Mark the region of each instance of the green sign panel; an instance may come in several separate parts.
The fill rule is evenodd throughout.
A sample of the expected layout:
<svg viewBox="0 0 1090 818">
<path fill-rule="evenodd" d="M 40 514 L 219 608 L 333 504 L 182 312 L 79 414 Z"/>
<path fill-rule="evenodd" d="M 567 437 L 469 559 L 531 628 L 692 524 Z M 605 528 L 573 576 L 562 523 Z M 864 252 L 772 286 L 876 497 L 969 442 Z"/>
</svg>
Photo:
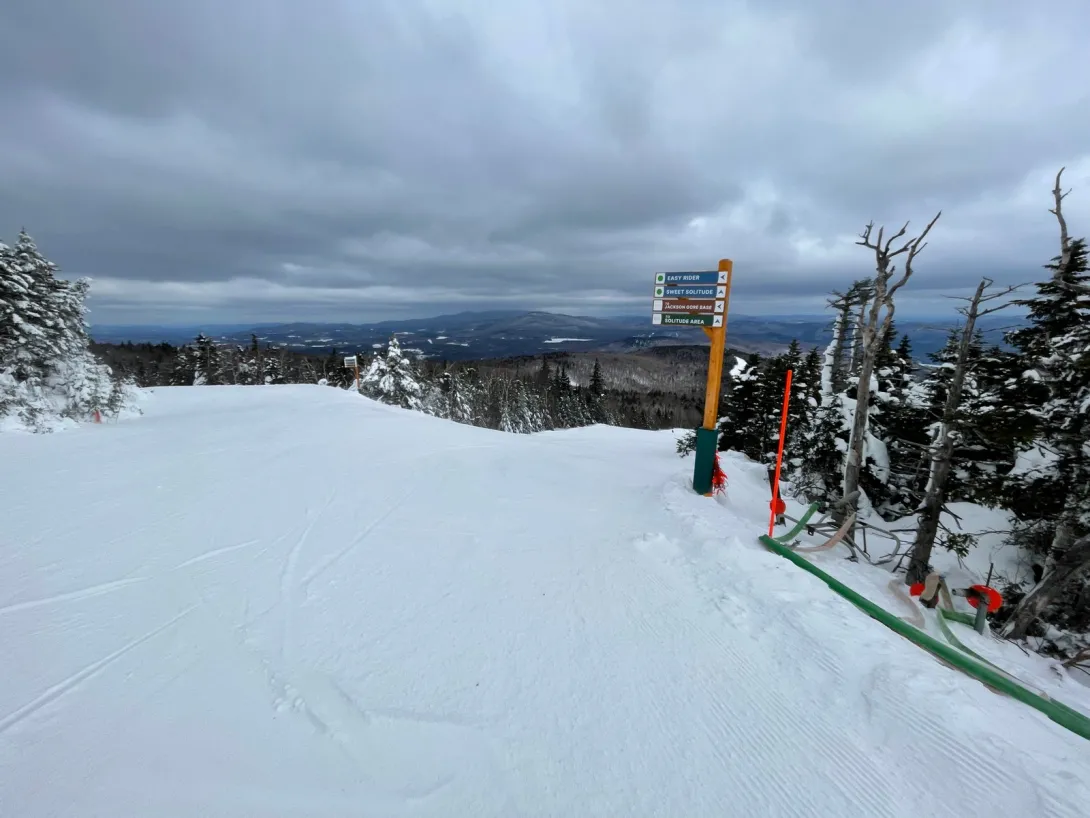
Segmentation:
<svg viewBox="0 0 1090 818">
<path fill-rule="evenodd" d="M 713 315 L 674 314 L 664 313 L 653 313 L 653 324 L 666 326 L 671 325 L 715 327 L 722 327 L 724 318 L 723 314 Z"/>
</svg>

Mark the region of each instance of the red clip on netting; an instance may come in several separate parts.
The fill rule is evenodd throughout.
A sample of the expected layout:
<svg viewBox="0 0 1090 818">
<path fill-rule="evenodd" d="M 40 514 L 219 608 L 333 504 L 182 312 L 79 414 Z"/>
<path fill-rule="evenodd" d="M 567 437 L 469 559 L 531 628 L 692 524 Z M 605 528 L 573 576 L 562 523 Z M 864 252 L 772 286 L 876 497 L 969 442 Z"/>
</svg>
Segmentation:
<svg viewBox="0 0 1090 818">
<path fill-rule="evenodd" d="M 725 491 L 727 484 L 727 475 L 721 470 L 718 453 L 716 453 L 714 462 L 712 478 L 712 493 L 717 494 Z"/>
</svg>

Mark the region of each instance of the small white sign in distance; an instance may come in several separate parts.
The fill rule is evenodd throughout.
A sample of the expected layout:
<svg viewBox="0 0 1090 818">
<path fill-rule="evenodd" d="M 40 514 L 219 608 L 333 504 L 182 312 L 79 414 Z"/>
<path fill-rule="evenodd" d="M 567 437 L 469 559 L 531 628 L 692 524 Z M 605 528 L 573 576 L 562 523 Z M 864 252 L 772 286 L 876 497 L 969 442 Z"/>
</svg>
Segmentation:
<svg viewBox="0 0 1090 818">
<path fill-rule="evenodd" d="M 344 357 L 344 366 L 347 368 L 354 368 L 357 364 L 357 356 Z"/>
</svg>

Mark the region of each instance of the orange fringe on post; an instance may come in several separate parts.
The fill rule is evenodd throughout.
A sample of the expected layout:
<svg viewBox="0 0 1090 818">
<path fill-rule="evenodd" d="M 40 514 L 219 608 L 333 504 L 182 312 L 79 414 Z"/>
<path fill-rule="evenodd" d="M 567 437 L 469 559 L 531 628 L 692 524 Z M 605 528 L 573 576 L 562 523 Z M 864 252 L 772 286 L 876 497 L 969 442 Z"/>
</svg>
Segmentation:
<svg viewBox="0 0 1090 818">
<path fill-rule="evenodd" d="M 712 494 L 714 495 L 725 491 L 727 484 L 727 477 L 721 468 L 718 453 L 716 453 L 714 462 L 712 478 Z"/>
</svg>

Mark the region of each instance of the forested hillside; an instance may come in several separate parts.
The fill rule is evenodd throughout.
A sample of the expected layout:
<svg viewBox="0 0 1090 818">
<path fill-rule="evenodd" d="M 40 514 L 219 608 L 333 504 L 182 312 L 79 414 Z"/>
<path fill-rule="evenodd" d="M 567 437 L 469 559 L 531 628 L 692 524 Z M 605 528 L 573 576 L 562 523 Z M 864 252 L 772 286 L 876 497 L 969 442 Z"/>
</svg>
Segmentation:
<svg viewBox="0 0 1090 818">
<path fill-rule="evenodd" d="M 472 413 L 457 415 L 463 422 L 522 431 L 564 427 L 569 422 L 532 408 L 533 403 L 553 405 L 560 399 L 586 404 L 589 390 L 597 390 L 595 413 L 578 412 L 574 417 L 636 428 L 653 429 L 691 427 L 701 422 L 708 360 L 707 346 L 661 347 L 630 353 L 551 353 L 546 355 L 464 362 L 422 360 L 405 350 L 395 336 L 396 355 L 409 361 L 409 376 L 420 383 L 423 405 L 432 406 L 425 396 L 453 388 L 466 395 L 467 405 L 477 407 Z M 356 355 L 365 369 L 375 356 L 385 357 L 388 351 L 332 350 L 326 355 L 311 355 L 260 343 L 254 336 L 248 346 L 221 344 L 202 334 L 189 344 L 92 344 L 92 349 L 116 371 L 143 387 L 178 385 L 326 383 L 347 388 L 355 375 L 343 366 L 345 355 Z M 734 365 L 733 355 L 725 368 Z"/>
</svg>

